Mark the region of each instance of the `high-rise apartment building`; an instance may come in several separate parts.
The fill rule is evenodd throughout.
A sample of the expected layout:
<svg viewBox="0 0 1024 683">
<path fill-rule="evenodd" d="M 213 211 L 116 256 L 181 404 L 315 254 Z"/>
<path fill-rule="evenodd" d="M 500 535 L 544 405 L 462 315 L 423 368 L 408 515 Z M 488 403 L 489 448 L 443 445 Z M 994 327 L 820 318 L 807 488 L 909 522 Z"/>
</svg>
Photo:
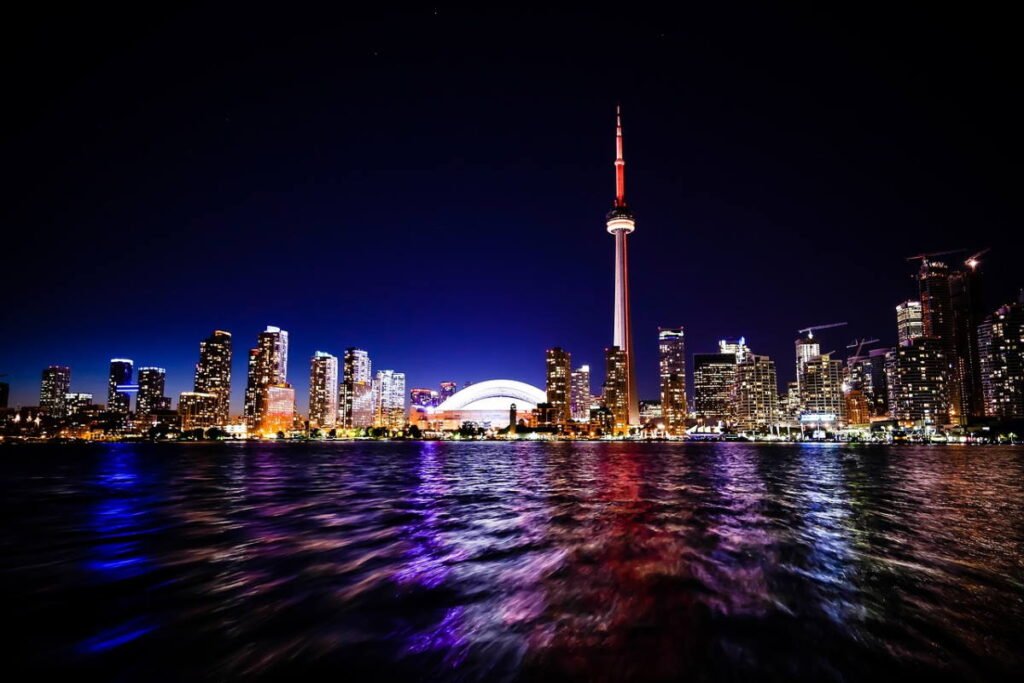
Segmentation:
<svg viewBox="0 0 1024 683">
<path fill-rule="evenodd" d="M 547 402 L 551 407 L 554 424 L 567 424 L 572 420 L 570 403 L 571 389 L 571 357 L 570 353 L 559 347 L 546 350 L 546 388 Z"/>
<path fill-rule="evenodd" d="M 265 331 L 259 334 L 256 347 L 250 350 L 248 366 L 244 411 L 248 428 L 252 431 L 268 432 L 264 427 L 269 407 L 267 402 L 270 396 L 267 389 L 272 386 L 280 389 L 287 388 L 287 368 L 289 337 L 288 332 L 274 326 L 268 326 Z M 285 392 L 277 391 L 273 393 L 278 403 L 276 407 L 279 408 Z M 294 392 L 292 392 L 292 403 L 294 412 Z M 269 430 L 270 432 L 283 430 Z"/>
<path fill-rule="evenodd" d="M 311 359 L 309 394 L 309 420 L 311 426 L 332 428 L 337 424 L 339 391 L 338 386 L 338 358 L 326 352 L 316 351 Z"/>
<path fill-rule="evenodd" d="M 626 431 L 630 425 L 628 379 L 628 358 L 626 352 L 618 346 L 612 346 L 605 350 L 606 372 L 604 387 L 604 397 L 605 407 L 611 411 L 614 433 L 620 433 Z M 639 404 L 636 409 L 639 413 Z"/>
<path fill-rule="evenodd" d="M 687 413 L 686 384 L 685 339 L 683 327 L 676 328 L 659 328 L 658 338 L 659 358 L 659 373 L 661 420 L 669 434 L 678 435 L 685 433 Z"/>
<path fill-rule="evenodd" d="M 761 432 L 769 431 L 779 420 L 777 373 L 774 361 L 767 356 L 746 353 L 743 361 L 736 365 L 736 423 L 742 429 Z"/>
<path fill-rule="evenodd" d="M 589 421 L 590 411 L 592 404 L 590 369 L 589 365 L 582 365 L 572 372 L 570 383 L 570 412 L 573 420 L 583 422 Z"/>
<path fill-rule="evenodd" d="M 984 412 L 986 416 L 1005 419 L 1024 419 L 1024 293 L 1020 302 L 1001 307 L 984 319 L 978 330 L 979 358 L 979 371 L 982 390 Z"/>
<path fill-rule="evenodd" d="M 230 419 L 231 366 L 232 360 L 232 336 L 230 332 L 215 329 L 209 337 L 200 342 L 199 360 L 195 368 L 194 393 L 203 394 L 213 394 L 216 398 L 216 404 L 214 424 L 223 426 L 228 424 Z"/>
<path fill-rule="evenodd" d="M 966 421 L 963 406 L 963 390 L 960 372 L 960 351 L 957 346 L 956 323 L 952 294 L 952 275 L 946 263 L 926 259 L 922 260 L 918 275 L 924 336 L 935 340 L 941 348 L 942 355 L 949 367 L 946 376 L 948 418 L 951 424 L 962 424 Z"/>
<path fill-rule="evenodd" d="M 819 416 L 818 421 L 825 422 L 831 420 L 841 423 L 846 419 L 846 400 L 842 389 L 843 379 L 843 365 L 841 361 L 831 359 L 830 354 L 822 354 L 805 360 L 799 380 L 800 388 L 801 414 Z"/>
<path fill-rule="evenodd" d="M 694 354 L 693 370 L 694 382 L 694 407 L 698 420 L 704 425 L 714 425 L 734 422 L 736 415 L 735 407 L 737 366 L 736 357 L 733 353 L 719 354 Z"/>
<path fill-rule="evenodd" d="M 924 335 L 921 301 L 907 300 L 896 306 L 898 344 L 901 346 L 908 345 L 911 341 Z"/>
<path fill-rule="evenodd" d="M 373 383 L 374 409 L 374 426 L 381 427 L 394 431 L 402 430 L 405 425 L 405 374 L 388 369 L 377 371 Z"/>
<path fill-rule="evenodd" d="M 184 433 L 196 429 L 203 429 L 224 424 L 221 420 L 221 397 L 215 393 L 197 392 L 180 392 L 177 410 L 181 420 L 181 428 Z"/>
<path fill-rule="evenodd" d="M 886 357 L 886 366 L 890 412 L 892 417 L 907 427 L 936 427 L 947 423 L 949 418 L 947 377 L 950 369 L 944 346 L 940 341 L 930 337 L 919 337 L 906 344 L 890 351 Z"/>
<path fill-rule="evenodd" d="M 154 367 L 140 367 L 138 373 L 138 391 L 136 401 L 136 413 L 139 418 L 148 417 L 157 411 L 170 409 L 171 401 L 169 397 L 165 396 L 166 372 L 164 368 Z"/>
<path fill-rule="evenodd" d="M 69 391 L 70 385 L 71 371 L 69 367 L 53 365 L 46 368 L 42 373 L 39 404 L 41 410 L 48 415 L 57 419 L 66 417 L 66 396 Z"/>
<path fill-rule="evenodd" d="M 339 395 L 339 404 L 340 426 L 347 429 L 360 429 L 372 426 L 375 418 L 372 367 L 368 353 L 361 349 L 350 347 L 344 353 Z"/>
</svg>

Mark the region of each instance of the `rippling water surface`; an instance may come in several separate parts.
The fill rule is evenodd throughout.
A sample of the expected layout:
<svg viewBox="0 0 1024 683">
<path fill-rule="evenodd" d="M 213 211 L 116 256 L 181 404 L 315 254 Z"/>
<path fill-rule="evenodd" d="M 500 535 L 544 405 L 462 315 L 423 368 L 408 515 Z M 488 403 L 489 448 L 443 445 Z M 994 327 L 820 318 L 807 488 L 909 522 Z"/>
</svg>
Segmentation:
<svg viewBox="0 0 1024 683">
<path fill-rule="evenodd" d="M 1024 450 L 1005 448 L 906 448 L 724 444 L 366 443 L 333 444 L 115 445 L 0 449 L 0 504 L 3 508 L 0 562 L 7 662 L 17 669 L 122 680 L 217 680 L 234 678 L 476 680 L 859 680 L 926 675 L 933 680 L 1011 679 L 1024 665 Z"/>
</svg>

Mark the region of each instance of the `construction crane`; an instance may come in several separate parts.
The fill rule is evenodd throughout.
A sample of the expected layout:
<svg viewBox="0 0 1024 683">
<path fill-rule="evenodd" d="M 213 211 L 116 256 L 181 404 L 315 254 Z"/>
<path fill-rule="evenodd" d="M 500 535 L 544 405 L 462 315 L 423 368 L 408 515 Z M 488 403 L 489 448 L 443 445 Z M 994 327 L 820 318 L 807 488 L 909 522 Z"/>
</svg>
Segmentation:
<svg viewBox="0 0 1024 683">
<path fill-rule="evenodd" d="M 967 251 L 963 248 L 956 249 L 934 252 L 923 253 L 905 258 L 908 261 L 920 260 L 925 261 L 929 260 L 931 257 L 948 255 Z"/>
<path fill-rule="evenodd" d="M 980 263 L 979 258 L 992 250 L 990 247 L 982 250 L 969 257 L 964 263 L 973 270 L 977 268 Z"/>
<path fill-rule="evenodd" d="M 856 348 L 855 354 L 851 357 L 856 358 L 860 357 L 864 346 L 871 345 L 879 343 L 880 339 L 875 338 L 875 339 L 855 339 L 846 347 L 847 349 Z"/>
<path fill-rule="evenodd" d="M 847 321 L 829 324 L 812 326 L 798 330 L 799 333 L 807 333 L 809 339 L 813 339 L 813 331 L 818 330 L 827 329 L 839 327 L 847 325 Z"/>
</svg>

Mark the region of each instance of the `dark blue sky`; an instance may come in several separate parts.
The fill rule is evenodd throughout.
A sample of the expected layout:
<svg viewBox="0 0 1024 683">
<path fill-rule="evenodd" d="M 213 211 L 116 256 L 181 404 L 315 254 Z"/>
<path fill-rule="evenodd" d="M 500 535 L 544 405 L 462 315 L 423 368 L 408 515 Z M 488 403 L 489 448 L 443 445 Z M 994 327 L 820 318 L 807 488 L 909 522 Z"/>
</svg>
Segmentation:
<svg viewBox="0 0 1024 683">
<path fill-rule="evenodd" d="M 339 354 L 351 344 L 369 350 L 375 367 L 404 370 L 410 387 L 507 377 L 543 384 L 543 349 L 559 344 L 599 370 L 612 327 L 612 240 L 603 225 L 613 194 L 613 105 L 622 100 L 626 133 L 627 189 L 638 223 L 631 243 L 634 325 L 641 396 L 656 397 L 656 326 L 686 326 L 689 353 L 712 350 L 719 337 L 745 335 L 754 350 L 777 357 L 781 383 L 792 377 L 795 328 L 846 319 L 851 326 L 822 336 L 824 346 L 841 350 L 856 335 L 895 339 L 893 306 L 915 290 L 906 256 L 931 249 L 995 247 L 986 262 L 991 305 L 1010 299 L 1020 284 L 1016 186 L 1019 115 L 1008 17 L 906 13 L 851 6 L 841 14 L 735 6 L 665 15 L 467 12 L 443 7 L 375 15 L 267 14 L 244 8 L 180 8 L 158 18 L 87 11 L 22 18 L 4 55 L 8 98 L 2 137 L 5 302 L 0 309 L 0 369 L 12 386 L 12 403 L 35 404 L 41 368 L 55 362 L 73 367 L 73 389 L 104 396 L 107 360 L 118 355 L 167 368 L 169 394 L 190 388 L 199 340 L 215 328 L 231 330 L 235 339 L 234 408 L 244 388 L 246 352 L 266 323 L 291 331 L 290 377 L 305 408 L 309 357 L 317 349 Z"/>
</svg>

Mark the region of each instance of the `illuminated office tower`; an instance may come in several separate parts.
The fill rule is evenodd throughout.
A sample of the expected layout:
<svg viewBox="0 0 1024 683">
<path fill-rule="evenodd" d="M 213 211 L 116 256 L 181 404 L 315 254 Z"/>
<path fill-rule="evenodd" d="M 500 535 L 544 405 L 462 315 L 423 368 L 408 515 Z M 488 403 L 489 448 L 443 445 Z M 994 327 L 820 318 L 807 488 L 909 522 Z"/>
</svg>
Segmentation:
<svg viewBox="0 0 1024 683">
<path fill-rule="evenodd" d="M 118 387 L 131 386 L 134 362 L 130 359 L 111 359 L 109 368 L 108 383 L 108 403 L 107 408 L 109 412 L 126 415 L 130 412 L 130 393 L 126 391 L 119 391 Z"/>
<path fill-rule="evenodd" d="M 634 217 L 626 202 L 625 195 L 625 167 L 621 118 L 621 110 L 617 108 L 616 133 L 616 158 L 615 162 L 616 194 L 612 209 L 607 215 L 607 231 L 615 237 L 615 272 L 613 348 L 617 348 L 625 355 L 625 373 L 622 386 L 615 388 L 616 392 L 623 391 L 627 411 L 625 424 L 634 425 L 639 424 L 639 405 L 635 372 L 634 346 L 632 336 L 630 305 L 628 257 L 628 239 L 635 229 Z"/>
<path fill-rule="evenodd" d="M 70 387 L 71 372 L 69 367 L 53 365 L 46 368 L 42 373 L 39 404 L 40 409 L 51 417 L 62 418 L 66 416 L 66 396 Z"/>
<path fill-rule="evenodd" d="M 947 424 L 949 417 L 947 377 L 949 366 L 943 345 L 940 341 L 929 337 L 919 337 L 904 345 L 890 351 L 886 357 L 886 368 L 889 391 L 890 415 L 904 427 L 933 427 Z"/>
<path fill-rule="evenodd" d="M 659 344 L 659 373 L 661 418 L 668 434 L 678 435 L 685 432 L 687 415 L 685 347 L 684 328 L 659 328 L 658 340 Z"/>
<path fill-rule="evenodd" d="M 159 410 L 169 410 L 171 403 L 170 398 L 165 396 L 166 372 L 164 368 L 154 367 L 141 367 L 138 372 L 138 391 L 136 401 L 136 413 L 139 418 L 147 417 Z"/>
<path fill-rule="evenodd" d="M 221 399 L 217 394 L 202 392 L 181 392 L 179 396 L 178 413 L 181 419 L 181 428 L 183 432 L 199 429 L 203 429 L 224 424 L 220 420 L 221 412 Z"/>
<path fill-rule="evenodd" d="M 952 276 L 945 263 L 923 259 L 918 275 L 924 336 L 937 340 L 941 348 L 943 356 L 949 365 L 946 375 L 946 386 L 948 398 L 949 423 L 957 425 L 964 423 L 962 386 L 959 369 L 955 319 L 952 296 Z"/>
<path fill-rule="evenodd" d="M 898 343 L 901 346 L 908 345 L 911 341 L 924 335 L 921 301 L 908 300 L 896 306 Z"/>
<path fill-rule="evenodd" d="M 268 407 L 266 403 L 268 396 L 266 389 L 271 386 L 287 385 L 288 332 L 274 326 L 268 326 L 265 331 L 259 334 L 256 348 L 250 350 L 244 412 L 249 430 L 264 431 L 263 427 Z"/>
<path fill-rule="evenodd" d="M 560 347 L 556 347 L 546 350 L 546 396 L 552 412 L 552 423 L 566 425 L 572 420 L 571 411 L 571 354 Z"/>
<path fill-rule="evenodd" d="M 611 413 L 614 432 L 619 433 L 627 430 L 629 425 L 628 358 L 626 352 L 617 346 L 612 346 L 605 350 L 606 372 L 604 387 L 604 400 L 605 406 Z M 639 414 L 639 404 L 637 408 Z"/>
<path fill-rule="evenodd" d="M 738 339 L 723 339 L 719 341 L 719 354 L 734 354 L 737 364 L 744 362 L 746 358 L 751 352 L 745 341 L 745 336 Z"/>
<path fill-rule="evenodd" d="M 259 431 L 263 436 L 271 436 L 290 431 L 295 425 L 295 393 L 293 388 L 285 383 L 266 385 L 261 391 L 263 395 Z"/>
<path fill-rule="evenodd" d="M 716 425 L 721 422 L 730 423 L 735 419 L 735 399 L 737 368 L 736 357 L 733 353 L 720 354 L 694 354 L 694 407 L 698 418 L 704 425 Z"/>
<path fill-rule="evenodd" d="M 339 422 L 342 427 L 348 429 L 360 429 L 372 426 L 374 420 L 373 387 L 371 371 L 371 361 L 366 350 L 350 347 L 344 352 L 339 394 Z"/>
<path fill-rule="evenodd" d="M 337 424 L 339 391 L 338 386 L 338 358 L 326 352 L 316 351 L 311 359 L 309 393 L 309 421 L 311 426 L 333 428 Z"/>
<path fill-rule="evenodd" d="M 779 419 L 777 374 L 774 361 L 767 356 L 746 353 L 743 361 L 736 365 L 736 424 L 743 429 L 759 431 L 768 431 L 777 423 Z"/>
<path fill-rule="evenodd" d="M 215 395 L 217 399 L 216 415 L 214 424 L 223 426 L 230 422 L 230 401 L 232 350 L 232 334 L 225 331 L 215 330 L 209 337 L 200 342 L 199 360 L 195 367 L 194 393 Z"/>
<path fill-rule="evenodd" d="M 846 400 L 842 389 L 843 379 L 843 365 L 841 361 L 831 359 L 830 354 L 823 354 L 805 360 L 800 378 L 800 396 L 801 414 L 821 416 L 821 421 L 828 421 L 830 415 L 832 420 L 842 423 L 846 417 Z"/>
<path fill-rule="evenodd" d="M 1007 419 L 1024 418 L 1024 293 L 1019 303 L 1002 306 L 983 321 L 978 330 L 980 373 L 985 416 Z"/>
<path fill-rule="evenodd" d="M 414 388 L 410 390 L 410 402 L 412 407 L 416 407 L 427 408 L 437 406 L 436 400 L 439 393 L 428 388 Z"/>
<path fill-rule="evenodd" d="M 570 388 L 570 412 L 573 420 L 585 422 L 589 420 L 592 403 L 590 372 L 589 365 L 583 365 L 571 373 Z"/>
<path fill-rule="evenodd" d="M 377 371 L 373 384 L 374 405 L 375 411 L 374 426 L 396 431 L 405 428 L 405 374 L 387 369 Z"/>
</svg>

